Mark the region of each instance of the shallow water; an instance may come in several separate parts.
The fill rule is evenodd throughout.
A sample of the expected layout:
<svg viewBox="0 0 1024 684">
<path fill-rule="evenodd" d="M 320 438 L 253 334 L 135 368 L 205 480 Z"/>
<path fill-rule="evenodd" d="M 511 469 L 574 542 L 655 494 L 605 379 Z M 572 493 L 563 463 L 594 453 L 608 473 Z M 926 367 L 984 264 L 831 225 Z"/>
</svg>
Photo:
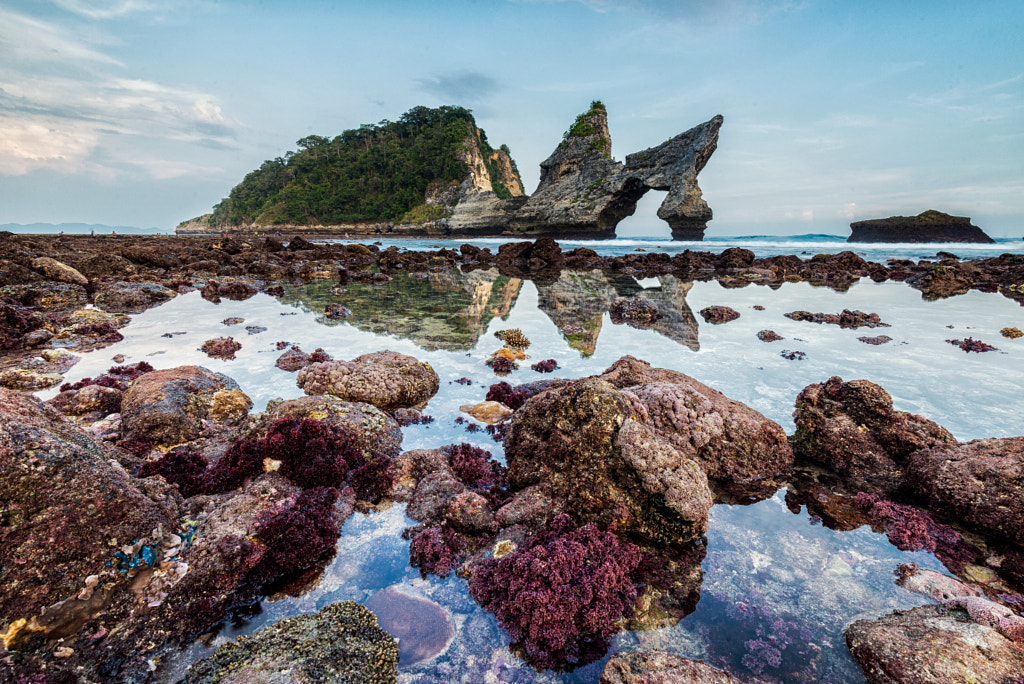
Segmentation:
<svg viewBox="0 0 1024 684">
<path fill-rule="evenodd" d="M 326 281 L 288 286 L 282 299 L 261 294 L 243 302 L 209 303 L 193 292 L 133 317 L 122 342 L 86 355 L 65 377 L 70 382 L 102 373 L 119 352 L 129 364 L 145 359 L 158 368 L 197 363 L 233 377 L 261 411 L 270 399 L 302 396 L 292 374 L 275 368 L 277 341 L 288 341 L 310 352 L 319 346 L 340 360 L 387 348 L 428 361 L 441 378 L 440 390 L 424 409 L 436 422 L 404 428 L 403 450 L 468 442 L 503 457 L 502 448 L 483 432 L 468 432 L 455 421 L 461 405 L 482 401 L 490 384 L 499 380 L 483 361 L 501 345 L 493 332 L 518 327 L 531 340 L 530 359 L 504 380 L 513 384 L 551 377 L 578 377 L 599 373 L 624 354 L 687 373 L 776 420 L 791 433 L 794 399 L 803 386 L 835 376 L 873 380 L 892 393 L 896 408 L 919 413 L 948 428 L 960 440 L 1017 434 L 1024 405 L 1024 339 L 1006 340 L 998 332 L 1005 326 L 1024 327 L 1024 308 L 1001 295 L 976 292 L 931 303 L 903 283 L 860 281 L 844 294 L 802 283 L 727 289 L 714 282 L 685 283 L 670 276 L 635 281 L 631 276 L 602 272 L 564 273 L 556 283 L 543 285 L 502 277 L 495 271 L 449 272 L 424 278 L 403 275 L 384 285 L 351 284 L 336 294 Z M 705 660 L 745 678 L 758 673 L 768 681 L 864 682 L 842 639 L 842 628 L 849 620 L 926 602 L 894 585 L 892 571 L 910 558 L 925 567 L 943 569 L 931 553 L 903 553 L 866 527 L 845 533 L 824 528 L 802 508 L 795 514 L 785 505 L 784 490 L 751 506 L 713 506 L 697 610 L 672 627 L 617 635 L 611 649 L 654 647 Z M 401 669 L 400 681 L 598 681 L 605 659 L 570 673 L 536 672 L 508 650 L 508 638 L 494 620 L 469 597 L 463 579 L 422 578 L 408 563 L 408 545 L 400 532 L 412 523 L 398 504 L 382 512 L 353 516 L 346 524 L 334 558 L 320 578 L 295 596 L 273 595 L 262 603 L 259 614 L 224 628 L 213 645 L 287 616 L 313 611 L 335 600 L 364 600 L 389 585 L 434 601 L 450 611 L 456 628 L 454 640 L 438 658 Z M 640 294 L 656 302 L 666 316 L 648 331 L 612 323 L 606 311 L 613 298 Z M 844 308 L 875 312 L 892 327 L 854 330 L 787 319 L 782 314 L 794 310 L 837 313 Z M 235 360 L 210 359 L 198 350 L 204 340 L 232 334 L 243 345 Z M 161 667 L 161 681 L 175 681 L 187 664 L 211 650 L 197 644 Z M 730 305 L 741 317 L 725 325 L 707 325 L 697 312 L 709 305 Z M 779 664 L 758 659 L 748 643 L 763 638 L 785 646 Z M 994 344 L 1000 351 L 967 354 L 944 340 L 969 336 Z M 346 321 L 328 321 L 321 313 L 326 302 L 337 301 L 354 311 Z M 529 363 L 553 357 L 561 368 L 550 376 L 531 371 Z M 763 344 L 754 335 L 770 328 L 786 339 Z M 883 334 L 894 339 L 875 347 L 856 339 Z M 784 350 L 805 352 L 805 359 L 793 362 L 779 355 Z M 223 325 L 230 316 L 245 319 L 241 324 Z M 249 336 L 246 325 L 268 328 Z M 584 331 L 566 335 L 568 325 Z"/>
</svg>

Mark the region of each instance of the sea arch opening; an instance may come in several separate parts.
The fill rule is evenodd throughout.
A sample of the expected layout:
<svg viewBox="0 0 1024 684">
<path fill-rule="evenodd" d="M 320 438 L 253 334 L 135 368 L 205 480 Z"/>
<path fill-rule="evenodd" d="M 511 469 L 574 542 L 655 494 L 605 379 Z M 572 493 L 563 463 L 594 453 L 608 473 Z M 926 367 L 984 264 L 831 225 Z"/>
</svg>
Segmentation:
<svg viewBox="0 0 1024 684">
<path fill-rule="evenodd" d="M 643 194 L 636 200 L 634 212 L 620 221 L 615 228 L 616 238 L 650 238 L 668 241 L 672 240 L 671 228 L 667 222 L 657 216 L 657 211 L 667 195 L 668 190 L 654 190 L 645 188 Z"/>
</svg>

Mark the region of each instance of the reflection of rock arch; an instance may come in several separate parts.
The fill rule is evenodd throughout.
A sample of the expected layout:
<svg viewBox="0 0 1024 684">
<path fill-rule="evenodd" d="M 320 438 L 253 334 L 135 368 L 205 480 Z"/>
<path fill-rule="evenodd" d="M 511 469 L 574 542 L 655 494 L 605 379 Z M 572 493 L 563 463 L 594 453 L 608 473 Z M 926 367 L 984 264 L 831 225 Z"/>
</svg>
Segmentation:
<svg viewBox="0 0 1024 684">
<path fill-rule="evenodd" d="M 641 296 L 655 303 L 663 317 L 654 323 L 652 330 L 694 351 L 699 351 L 698 324 L 692 311 L 686 302 L 686 296 L 692 286 L 692 282 L 682 281 L 670 275 L 658 276 L 660 287 L 643 289 L 632 276 L 617 273 L 595 270 L 588 272 L 575 272 L 563 271 L 557 281 L 550 285 L 538 285 L 538 306 L 563 333 L 571 346 L 587 357 L 594 353 L 605 314 L 614 300 L 619 297 Z"/>
</svg>

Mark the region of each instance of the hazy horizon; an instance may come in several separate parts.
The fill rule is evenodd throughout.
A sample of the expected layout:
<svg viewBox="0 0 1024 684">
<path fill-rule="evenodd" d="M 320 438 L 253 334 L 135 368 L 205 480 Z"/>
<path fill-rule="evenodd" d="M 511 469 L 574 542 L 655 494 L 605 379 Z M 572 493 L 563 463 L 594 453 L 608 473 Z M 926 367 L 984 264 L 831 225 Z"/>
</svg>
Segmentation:
<svg viewBox="0 0 1024 684">
<path fill-rule="evenodd" d="M 715 0 L 707 2 L 656 0 L 447 0 L 427 5 L 404 0 L 381 3 L 173 0 L 7 0 L 0 14 L 0 223 L 75 222 L 173 229 L 179 222 L 207 212 L 262 161 L 282 155 L 308 134 L 332 136 L 365 123 L 396 119 L 414 106 L 462 105 L 471 109 L 493 145 L 509 144 L 529 192 L 538 184 L 538 166 L 593 98 L 607 104 L 615 158 L 649 147 L 721 113 L 725 118 L 718 149 L 698 180 L 715 215 L 706 235 L 848 234 L 850 221 L 935 210 L 968 217 L 993 238 L 1024 235 L 1024 57 L 1019 37 L 1024 31 L 1024 5 L 1007 0 L 987 3 L 847 3 L 819 0 Z M 668 229 L 653 216 L 658 202 L 649 198 L 621 227 L 624 234 L 661 234 Z"/>
</svg>

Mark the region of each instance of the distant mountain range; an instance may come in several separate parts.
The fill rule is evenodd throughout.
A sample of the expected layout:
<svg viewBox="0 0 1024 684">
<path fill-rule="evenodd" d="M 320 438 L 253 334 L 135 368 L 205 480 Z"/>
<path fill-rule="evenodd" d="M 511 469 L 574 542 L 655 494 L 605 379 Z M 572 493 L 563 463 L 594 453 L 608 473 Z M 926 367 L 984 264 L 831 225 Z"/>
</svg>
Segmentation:
<svg viewBox="0 0 1024 684">
<path fill-rule="evenodd" d="M 115 232 L 121 234 L 153 234 L 171 232 L 165 229 L 155 228 L 142 228 L 131 226 L 113 226 L 102 224 L 70 223 L 61 223 L 57 224 L 45 223 L 19 224 L 15 223 L 0 224 L 0 231 L 8 231 L 14 233 L 39 234 L 57 234 L 61 232 L 72 234 L 85 234 L 93 232 L 101 234 Z"/>
</svg>

